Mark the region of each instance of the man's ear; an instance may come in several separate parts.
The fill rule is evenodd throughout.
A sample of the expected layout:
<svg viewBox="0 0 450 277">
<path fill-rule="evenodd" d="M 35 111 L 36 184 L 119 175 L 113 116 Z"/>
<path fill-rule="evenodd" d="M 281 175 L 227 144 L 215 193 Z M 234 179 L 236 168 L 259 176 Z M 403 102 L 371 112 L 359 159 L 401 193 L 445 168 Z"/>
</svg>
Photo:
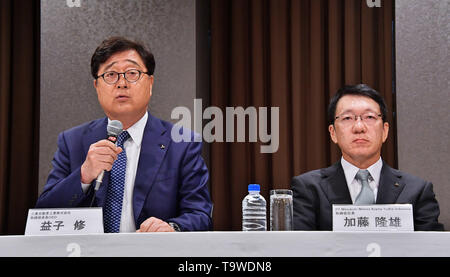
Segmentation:
<svg viewBox="0 0 450 277">
<path fill-rule="evenodd" d="M 338 141 L 337 138 L 335 128 L 333 124 L 330 124 L 328 128 L 332 142 L 333 141 L 336 145 Z"/>
<path fill-rule="evenodd" d="M 389 124 L 388 122 L 384 122 L 383 127 L 383 143 L 385 142 L 388 136 L 389 128 Z"/>
<path fill-rule="evenodd" d="M 154 82 L 154 76 L 152 75 L 149 76 L 150 80 L 152 86 Z"/>
<path fill-rule="evenodd" d="M 94 79 L 93 82 L 94 88 L 97 89 L 97 79 Z"/>
<path fill-rule="evenodd" d="M 152 89 L 154 82 L 154 76 L 152 75 L 149 76 L 150 80 L 150 92 L 149 90 L 150 96 L 152 96 Z"/>
</svg>

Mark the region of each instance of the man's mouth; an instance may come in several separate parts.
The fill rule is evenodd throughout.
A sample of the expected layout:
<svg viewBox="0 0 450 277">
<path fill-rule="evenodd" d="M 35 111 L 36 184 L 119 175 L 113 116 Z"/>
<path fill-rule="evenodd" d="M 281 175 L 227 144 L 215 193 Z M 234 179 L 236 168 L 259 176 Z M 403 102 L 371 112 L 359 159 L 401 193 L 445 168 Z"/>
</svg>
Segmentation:
<svg viewBox="0 0 450 277">
<path fill-rule="evenodd" d="M 124 100 L 129 98 L 129 96 L 125 95 L 120 95 L 116 96 L 116 99 L 119 100 Z"/>
<path fill-rule="evenodd" d="M 354 138 L 353 143 L 364 143 L 368 142 L 368 140 L 363 138 L 358 138 L 356 139 L 355 140 Z"/>
</svg>

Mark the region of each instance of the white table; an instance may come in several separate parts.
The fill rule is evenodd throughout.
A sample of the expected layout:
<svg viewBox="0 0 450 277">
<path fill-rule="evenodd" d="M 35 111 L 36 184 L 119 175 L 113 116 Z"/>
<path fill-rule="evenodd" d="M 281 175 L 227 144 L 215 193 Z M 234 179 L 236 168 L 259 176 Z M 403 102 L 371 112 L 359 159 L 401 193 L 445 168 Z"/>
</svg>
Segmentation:
<svg viewBox="0 0 450 277">
<path fill-rule="evenodd" d="M 145 233 L 103 234 L 79 235 L 38 236 L 0 236 L 0 257 L 11 257 L 94 256 L 109 257 L 113 256 L 154 257 L 337 257 L 360 256 L 407 257 L 416 256 L 437 257 L 450 257 L 450 232 L 413 232 L 397 233 L 375 232 L 307 232 L 296 231 L 288 232 L 271 232 L 194 232 L 172 233 Z"/>
</svg>

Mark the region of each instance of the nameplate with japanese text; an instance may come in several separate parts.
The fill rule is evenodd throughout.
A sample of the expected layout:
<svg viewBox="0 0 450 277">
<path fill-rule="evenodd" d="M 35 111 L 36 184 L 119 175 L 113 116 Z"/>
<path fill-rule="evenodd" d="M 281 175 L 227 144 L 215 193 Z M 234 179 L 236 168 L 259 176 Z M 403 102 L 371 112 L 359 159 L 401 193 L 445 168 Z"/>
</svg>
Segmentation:
<svg viewBox="0 0 450 277">
<path fill-rule="evenodd" d="M 102 208 L 71 208 L 67 209 L 30 209 L 28 213 L 25 235 L 42 235 L 77 234 L 89 234 L 102 233 L 104 232 L 103 225 L 103 219 Z"/>
<path fill-rule="evenodd" d="M 376 205 L 359 206 L 357 205 L 333 205 L 333 214 L 332 218 L 333 222 L 333 231 L 414 231 L 412 204 L 378 204 Z"/>
</svg>

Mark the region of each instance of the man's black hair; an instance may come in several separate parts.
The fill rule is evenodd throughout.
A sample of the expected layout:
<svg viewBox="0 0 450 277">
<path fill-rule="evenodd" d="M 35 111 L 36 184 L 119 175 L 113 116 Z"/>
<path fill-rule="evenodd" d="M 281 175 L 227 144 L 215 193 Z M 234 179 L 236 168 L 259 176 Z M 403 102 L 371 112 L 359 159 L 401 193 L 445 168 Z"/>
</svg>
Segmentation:
<svg viewBox="0 0 450 277">
<path fill-rule="evenodd" d="M 368 97 L 374 100 L 379 105 L 382 116 L 383 122 L 387 122 L 387 108 L 384 100 L 380 94 L 375 90 L 369 86 L 365 84 L 360 84 L 356 85 L 347 85 L 339 89 L 330 101 L 328 109 L 328 116 L 329 124 L 334 124 L 335 120 L 336 114 L 335 114 L 338 101 L 345 95 L 356 95 Z"/>
<path fill-rule="evenodd" d="M 95 80 L 97 78 L 100 65 L 107 61 L 114 54 L 129 50 L 135 50 L 139 54 L 145 65 L 147 69 L 148 75 L 153 75 L 155 67 L 155 60 L 153 54 L 148 50 L 141 44 L 127 39 L 123 37 L 112 37 L 105 40 L 98 46 L 93 55 L 91 59 L 91 73 Z"/>
</svg>

